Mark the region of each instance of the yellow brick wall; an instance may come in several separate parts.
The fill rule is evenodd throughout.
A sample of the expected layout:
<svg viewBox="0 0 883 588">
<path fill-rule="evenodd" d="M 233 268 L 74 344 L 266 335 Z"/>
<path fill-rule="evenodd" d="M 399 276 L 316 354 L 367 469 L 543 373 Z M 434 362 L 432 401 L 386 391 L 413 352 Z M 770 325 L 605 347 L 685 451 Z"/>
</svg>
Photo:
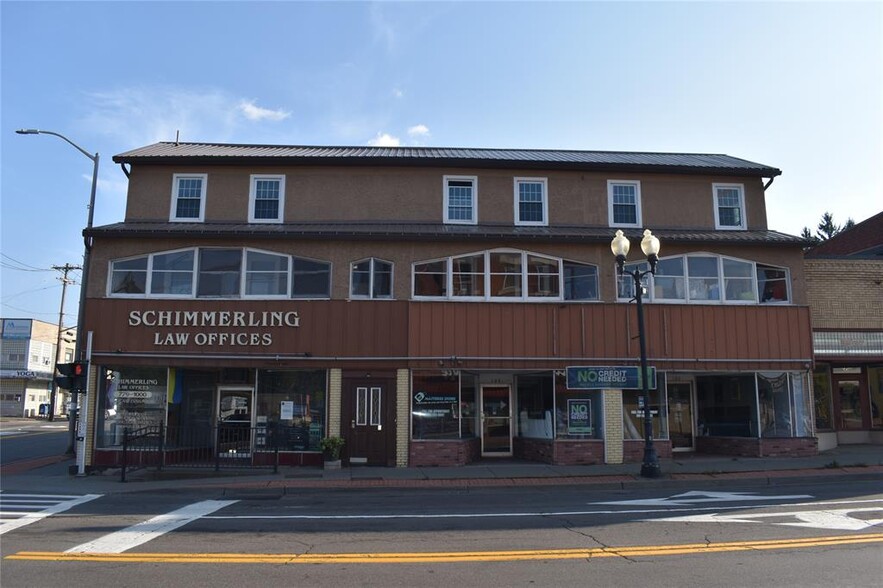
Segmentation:
<svg viewBox="0 0 883 588">
<path fill-rule="evenodd" d="M 410 412 L 410 373 L 408 369 L 398 369 L 396 376 L 396 395 L 397 399 L 396 410 L 396 467 L 407 467 L 409 463 L 409 434 Z"/>
<path fill-rule="evenodd" d="M 342 391 L 342 369 L 331 369 L 329 372 L 329 381 L 328 388 L 329 392 L 328 407 L 328 436 L 340 436 L 341 432 L 341 413 Z"/>
<path fill-rule="evenodd" d="M 612 464 L 619 464 L 623 463 L 623 417 L 622 392 L 619 390 L 603 390 L 605 445 L 605 463 Z"/>
<path fill-rule="evenodd" d="M 812 325 L 814 329 L 883 329 L 883 261 L 871 260 L 827 259 L 806 259 L 805 264 L 808 303 L 811 309 Z"/>
<path fill-rule="evenodd" d="M 92 455 L 95 445 L 98 397 L 97 390 L 97 378 L 98 370 L 93 362 L 89 363 L 87 390 L 88 390 L 86 411 L 82 410 L 82 403 L 84 395 L 78 395 L 78 409 L 80 412 L 81 418 L 85 418 L 85 465 L 89 467 L 92 463 Z"/>
</svg>

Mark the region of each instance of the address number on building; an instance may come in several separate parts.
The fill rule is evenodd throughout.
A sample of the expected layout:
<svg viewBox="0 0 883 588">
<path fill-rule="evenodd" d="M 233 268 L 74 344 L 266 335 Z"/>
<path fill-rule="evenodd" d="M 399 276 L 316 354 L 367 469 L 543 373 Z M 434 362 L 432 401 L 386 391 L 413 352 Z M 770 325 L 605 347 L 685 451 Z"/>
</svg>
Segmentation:
<svg viewBox="0 0 883 588">
<path fill-rule="evenodd" d="M 573 390 L 602 389 L 641 389 L 640 368 L 632 366 L 592 366 L 588 367 L 567 367 L 567 388 Z M 656 377 L 656 369 L 652 367 L 647 367 L 648 389 L 653 389 L 657 388 Z"/>
</svg>

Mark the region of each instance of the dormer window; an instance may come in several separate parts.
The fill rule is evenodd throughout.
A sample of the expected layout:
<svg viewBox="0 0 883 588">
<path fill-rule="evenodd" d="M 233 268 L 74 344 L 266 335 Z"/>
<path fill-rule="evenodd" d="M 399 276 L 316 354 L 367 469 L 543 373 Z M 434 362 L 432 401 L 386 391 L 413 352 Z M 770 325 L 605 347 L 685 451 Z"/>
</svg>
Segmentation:
<svg viewBox="0 0 883 588">
<path fill-rule="evenodd" d="M 170 222 L 203 222 L 204 218 L 207 174 L 174 174 L 173 183 Z"/>
</svg>

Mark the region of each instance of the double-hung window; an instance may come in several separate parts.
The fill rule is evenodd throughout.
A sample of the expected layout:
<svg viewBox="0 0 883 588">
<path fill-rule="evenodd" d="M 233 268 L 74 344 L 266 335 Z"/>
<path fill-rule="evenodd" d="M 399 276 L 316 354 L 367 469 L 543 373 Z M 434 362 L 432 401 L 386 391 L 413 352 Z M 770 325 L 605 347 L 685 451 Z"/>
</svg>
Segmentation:
<svg viewBox="0 0 883 588">
<path fill-rule="evenodd" d="M 547 178 L 515 178 L 515 225 L 535 225 L 544 226 L 548 224 Z"/>
<path fill-rule="evenodd" d="M 444 176 L 444 222 L 455 224 L 477 224 L 477 176 Z"/>
<path fill-rule="evenodd" d="M 351 267 L 351 298 L 392 299 L 392 275 L 393 263 L 371 258 L 353 263 Z"/>
<path fill-rule="evenodd" d="M 205 209 L 207 174 L 173 174 L 173 182 L 170 221 L 185 222 L 203 222 Z"/>
<path fill-rule="evenodd" d="M 608 188 L 608 210 L 610 226 L 642 227 L 640 181 L 609 180 L 607 184 Z"/>
<path fill-rule="evenodd" d="M 743 230 L 747 229 L 744 196 L 744 188 L 742 184 L 713 184 L 715 219 L 715 228 L 726 230 Z"/>
<path fill-rule="evenodd" d="M 250 182 L 249 215 L 249 222 L 256 223 L 281 223 L 283 219 L 285 183 L 285 176 L 257 175 L 252 175 Z"/>
</svg>

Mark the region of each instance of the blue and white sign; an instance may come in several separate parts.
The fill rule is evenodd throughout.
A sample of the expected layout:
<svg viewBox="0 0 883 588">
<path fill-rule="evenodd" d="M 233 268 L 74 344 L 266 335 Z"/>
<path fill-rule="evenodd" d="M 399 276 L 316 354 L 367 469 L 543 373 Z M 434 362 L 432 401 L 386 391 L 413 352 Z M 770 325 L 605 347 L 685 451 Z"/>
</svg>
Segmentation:
<svg viewBox="0 0 883 588">
<path fill-rule="evenodd" d="M 2 339 L 30 339 L 32 322 L 30 319 L 4 319 L 2 322 Z"/>
<path fill-rule="evenodd" d="M 584 367 L 567 367 L 567 389 L 576 390 L 601 389 L 642 389 L 642 383 L 640 377 L 640 368 L 633 366 L 588 366 Z M 655 367 L 647 367 L 648 388 L 653 389 L 657 388 Z"/>
</svg>

